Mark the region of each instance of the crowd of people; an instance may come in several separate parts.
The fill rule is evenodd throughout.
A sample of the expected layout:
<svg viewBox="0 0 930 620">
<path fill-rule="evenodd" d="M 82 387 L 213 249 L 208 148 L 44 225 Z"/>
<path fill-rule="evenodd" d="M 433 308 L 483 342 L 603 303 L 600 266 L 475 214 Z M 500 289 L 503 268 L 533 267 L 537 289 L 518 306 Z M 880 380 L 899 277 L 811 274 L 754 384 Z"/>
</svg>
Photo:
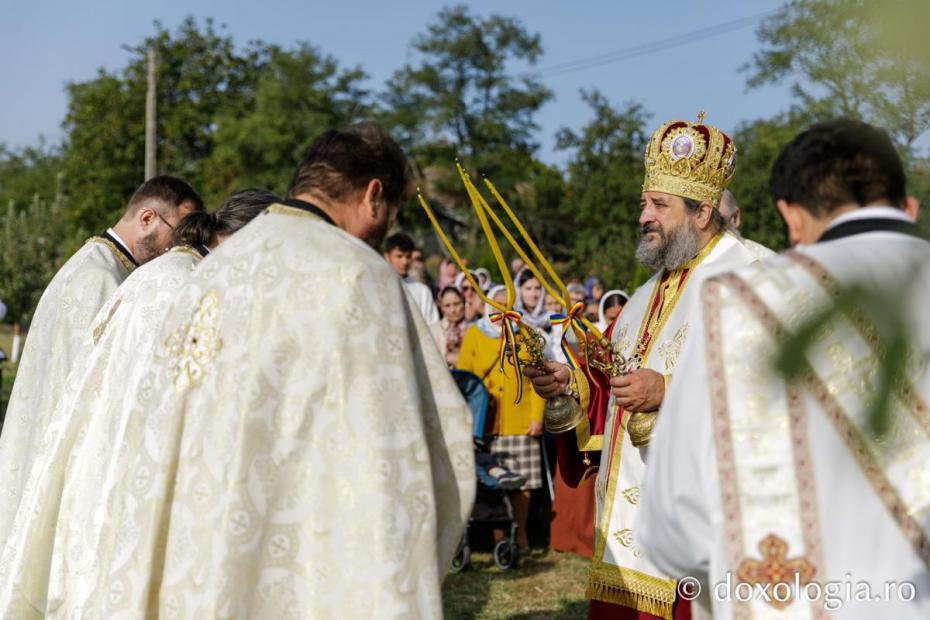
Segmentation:
<svg viewBox="0 0 930 620">
<path fill-rule="evenodd" d="M 406 155 L 381 126 L 366 122 L 320 134 L 298 163 L 284 198 L 258 188 L 238 192 L 209 214 L 196 189 L 173 175 L 156 176 L 139 187 L 114 226 L 91 239 L 61 267 L 41 297 L 28 333 L 0 438 L 0 618 L 441 618 L 441 583 L 461 542 L 483 474 L 496 479 L 513 505 L 517 546 L 527 551 L 531 495 L 554 478 L 557 529 L 591 554 L 589 618 L 816 617 L 836 609 L 843 618 L 921 618 L 930 613 L 930 426 L 926 302 L 930 295 L 930 244 L 919 236 L 900 158 L 885 131 L 843 118 L 814 125 L 785 145 L 771 174 L 771 196 L 793 248 L 779 256 L 739 235 L 740 212 L 726 188 L 736 171 L 736 146 L 728 135 L 700 120 L 663 123 L 647 144 L 636 259 L 654 274 L 630 296 L 591 277 L 567 283 L 568 299 L 559 299 L 541 271 L 516 260 L 500 282 L 485 268 L 462 273 L 455 262 L 440 259 L 434 279 L 410 236 L 390 231 L 411 185 Z M 893 299 L 902 316 L 894 328 L 871 322 L 867 311 L 822 313 L 849 290 L 861 298 Z M 476 378 L 489 396 L 488 441 L 478 438 L 454 371 Z M 794 374 L 770 363 L 793 332 L 809 335 Z M 887 431 L 874 431 L 875 404 L 886 397 Z M 545 358 L 527 364 L 530 345 L 542 339 Z M 857 597 L 837 598 L 843 581 L 857 585 Z M 857 598 L 862 584 L 885 597 Z M 889 356 L 896 362 L 890 383 L 883 375 Z M 726 588 L 747 585 L 752 598 Z M 581 314 L 597 326 L 578 329 Z"/>
<path fill-rule="evenodd" d="M 500 466 L 496 478 L 521 480 L 521 485 L 508 489 L 517 520 L 517 543 L 522 554 L 530 551 L 528 519 L 530 512 L 530 492 L 544 488 L 544 479 L 556 477 L 554 449 L 550 442 L 544 446 L 542 418 L 544 401 L 533 393 L 528 379 L 516 376 L 513 367 L 498 365 L 501 326 L 490 319 L 495 310 L 472 289 L 475 282 L 485 296 L 503 305 L 506 301 L 504 285 L 495 283 L 486 268 L 470 270 L 471 278 L 466 277 L 451 258 L 425 257 L 411 236 L 398 231 L 387 238 L 383 250 L 384 258 L 397 272 L 432 331 L 435 340 L 449 367 L 470 372 L 481 379 L 487 390 L 493 417 L 488 450 L 493 457 L 492 466 Z M 519 258 L 511 262 L 511 277 L 517 294 L 515 309 L 522 313 L 522 321 L 544 337 L 548 359 L 566 361 L 561 348 L 562 329 L 551 320 L 567 312 Z M 629 296 L 620 289 L 605 290 L 603 281 L 590 275 L 583 283 L 580 278 L 569 279 L 567 286 L 574 303 L 583 303 L 585 316 L 601 329 L 606 329 L 620 313 Z M 576 508 L 573 502 L 562 501 L 556 513 L 560 519 L 569 519 Z M 575 536 L 585 540 L 593 535 L 583 525 Z M 548 531 L 550 523 L 536 523 L 532 530 Z M 427 261 L 438 265 L 436 278 L 427 269 Z M 571 542 L 565 545 L 556 539 L 555 548 L 573 548 Z M 520 388 L 529 396 L 518 401 L 517 394 Z M 544 459 L 543 452 L 548 446 L 548 459 Z M 548 492 L 544 501 L 554 499 Z M 498 529 L 495 534 L 500 537 L 504 532 Z M 541 517 L 547 511 L 537 511 Z"/>
</svg>

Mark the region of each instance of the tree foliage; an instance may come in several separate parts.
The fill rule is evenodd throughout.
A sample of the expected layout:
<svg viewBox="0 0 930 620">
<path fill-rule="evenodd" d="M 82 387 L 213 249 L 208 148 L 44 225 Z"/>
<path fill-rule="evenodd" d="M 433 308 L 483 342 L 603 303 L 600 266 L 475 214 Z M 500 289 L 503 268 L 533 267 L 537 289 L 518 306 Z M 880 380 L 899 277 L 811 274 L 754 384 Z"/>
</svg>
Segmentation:
<svg viewBox="0 0 930 620">
<path fill-rule="evenodd" d="M 578 133 L 565 127 L 557 135 L 558 148 L 570 150 L 572 155 L 568 167 L 568 178 L 561 210 L 561 219 L 573 233 L 571 249 L 576 273 L 594 271 L 609 281 L 627 286 L 632 282 L 636 269 L 634 254 L 638 239 L 640 203 L 643 175 L 643 154 L 649 137 L 648 114 L 639 103 L 628 103 L 617 109 L 598 91 L 582 91 L 582 97 L 592 110 L 593 118 Z"/>
<path fill-rule="evenodd" d="M 771 119 L 762 119 L 741 124 L 732 136 L 738 149 L 736 171 L 729 188 L 732 192 L 741 210 L 742 217 L 741 234 L 776 251 L 784 249 L 786 240 L 783 224 L 769 194 L 769 177 L 776 158 L 781 150 L 796 134 L 810 123 L 810 116 L 799 109 L 795 109 Z"/>
<path fill-rule="evenodd" d="M 456 156 L 470 160 L 483 172 L 497 176 L 509 166 L 508 159 L 514 155 L 528 156 L 536 149 L 535 134 L 538 128 L 532 116 L 553 96 L 550 90 L 530 77 L 514 78 L 510 71 L 515 62 L 534 64 L 543 52 L 539 34 L 531 34 L 515 19 L 495 15 L 485 18 L 475 17 L 464 4 L 442 10 L 424 34 L 415 39 L 412 46 L 420 57 L 419 64 L 406 66 L 395 73 L 388 84 L 384 99 L 389 110 L 388 118 L 413 154 L 425 156 L 428 163 L 443 158 L 449 162 Z"/>
<path fill-rule="evenodd" d="M 244 112 L 231 110 L 218 115 L 214 139 L 216 146 L 204 161 L 203 168 L 212 172 L 204 180 L 207 196 L 216 201 L 245 186 L 264 187 L 280 193 L 285 192 L 295 165 L 314 138 L 327 128 L 343 126 L 371 115 L 372 109 L 369 93 L 361 86 L 367 75 L 359 68 L 342 71 L 334 58 L 322 55 L 317 49 L 303 43 L 291 51 L 273 45 L 262 52 L 267 58 L 259 72 L 252 99 Z"/>
<path fill-rule="evenodd" d="M 407 151 L 427 193 L 448 215 L 446 222 L 458 222 L 456 238 L 475 263 L 494 269 L 490 254 L 486 249 L 465 193 L 454 170 L 454 162 L 459 159 L 477 181 L 483 174 L 491 179 L 544 245 L 555 244 L 563 231 L 548 224 L 558 212 L 562 182 L 560 172 L 536 159 L 536 113 L 552 96 L 552 92 L 532 77 L 514 77 L 513 70 L 518 65 L 534 65 L 543 53 L 540 35 L 528 32 L 516 19 L 495 15 L 481 17 L 471 14 L 466 6 L 460 5 L 441 10 L 432 24 L 411 43 L 417 59 L 394 73 L 381 97 L 384 107 L 382 118 Z M 435 247 L 434 240 L 418 207 L 411 205 L 401 217 L 400 224 L 406 228 L 420 229 L 422 238 Z"/>
<path fill-rule="evenodd" d="M 27 204 L 37 195 L 50 199 L 54 197 L 56 189 L 56 176 L 62 164 L 58 147 L 40 142 L 36 147 L 29 146 L 19 149 L 10 149 L 0 143 L 0 205 L 6 205 L 11 202 Z"/>
<path fill-rule="evenodd" d="M 891 0 L 883 2 L 864 0 L 796 0 L 786 4 L 759 28 L 758 37 L 763 46 L 747 67 L 751 71 L 750 86 L 791 81 L 793 92 L 805 109 L 822 117 L 844 116 L 864 119 L 887 129 L 906 153 L 911 154 L 916 140 L 930 128 L 930 47 L 926 42 L 925 28 L 915 29 L 914 23 L 925 24 L 930 14 L 927 3 L 922 0 Z"/>
<path fill-rule="evenodd" d="M 295 163 L 310 142 L 324 129 L 374 117 L 384 122 L 410 155 L 417 180 L 465 254 L 476 264 L 495 267 L 453 167 L 457 157 L 482 188 L 481 176 L 490 177 L 547 253 L 567 275 L 599 274 L 610 284 L 631 288 L 647 275 L 635 262 L 643 149 L 651 128 L 647 111 L 635 101 L 617 107 L 595 89 L 580 93 L 592 114 L 584 126 L 561 128 L 556 137 L 557 148 L 568 155 L 564 166 L 547 165 L 539 156 L 537 113 L 554 94 L 527 71 L 543 57 L 543 40 L 514 17 L 478 15 L 463 5 L 442 9 L 411 44 L 411 59 L 381 87 L 372 87 L 361 67 L 341 67 L 337 60 L 304 41 L 288 48 L 257 41 L 241 46 L 219 26 L 189 18 L 172 30 L 156 23 L 153 34 L 132 46 L 126 66 L 66 86 L 69 99 L 63 143 L 12 150 L 0 146 L 0 206 L 14 201 L 4 221 L 6 273 L 15 258 L 29 283 L 6 275 L 0 293 L 15 297 L 8 320 L 29 314 L 35 284 L 46 279 L 48 267 L 77 247 L 77 241 L 110 225 L 143 177 L 146 49 L 155 48 L 158 58 L 158 172 L 184 175 L 214 206 L 235 189 L 254 185 L 284 193 Z M 861 118 L 889 129 L 908 165 L 909 191 L 930 205 L 930 160 L 917 151 L 918 140 L 930 127 L 930 42 L 924 34 L 930 3 L 914 0 L 793 0 L 760 26 L 760 49 L 746 66 L 749 84 L 792 83 L 795 97 L 792 107 L 779 115 L 743 122 L 732 134 L 739 150 L 733 191 L 743 211 L 743 235 L 777 249 L 783 247 L 783 228 L 766 189 L 776 154 L 799 130 L 819 119 L 842 115 Z M 430 251 L 440 250 L 419 208 L 412 202 L 400 216 L 399 226 L 418 235 Z M 917 222 L 930 234 L 930 217 Z M 60 173 L 64 191 L 53 194 Z M 53 218 L 56 224 L 42 225 L 42 218 Z M 35 237 L 35 244 L 14 238 Z"/>
<path fill-rule="evenodd" d="M 127 197 L 141 183 L 144 160 L 144 121 L 146 78 L 145 49 L 156 49 L 158 74 L 157 171 L 186 177 L 213 205 L 243 185 L 263 186 L 283 193 L 300 152 L 322 129 L 350 122 L 371 111 L 366 92 L 360 85 L 366 75 L 359 69 L 341 70 L 336 60 L 303 43 L 291 50 L 255 41 L 242 50 L 208 19 L 202 26 L 189 17 L 174 33 L 156 23 L 156 34 L 139 44 L 125 69 L 114 72 L 100 71 L 93 80 L 68 85 L 69 106 L 64 125 L 67 134 L 63 154 L 66 190 L 71 198 L 69 217 L 73 227 L 93 231 L 107 225 L 118 214 Z"/>
<path fill-rule="evenodd" d="M 6 321 L 28 324 L 44 289 L 60 265 L 60 254 L 66 234 L 62 216 L 66 209 L 66 203 L 59 186 L 52 199 L 42 198 L 37 192 L 25 208 L 17 208 L 12 200 L 8 202 L 0 230 L 0 297 L 8 308 Z"/>
</svg>

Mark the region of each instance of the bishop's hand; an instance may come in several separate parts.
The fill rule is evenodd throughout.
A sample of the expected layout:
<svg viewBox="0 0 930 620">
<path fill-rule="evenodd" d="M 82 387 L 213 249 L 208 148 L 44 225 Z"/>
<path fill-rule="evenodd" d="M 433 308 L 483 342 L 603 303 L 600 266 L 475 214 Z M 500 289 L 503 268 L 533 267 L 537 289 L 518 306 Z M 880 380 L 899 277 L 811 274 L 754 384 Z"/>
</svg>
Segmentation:
<svg viewBox="0 0 930 620">
<path fill-rule="evenodd" d="M 570 380 L 570 371 L 567 365 L 556 362 L 547 361 L 543 370 L 532 366 L 526 366 L 523 370 L 525 376 L 530 379 L 537 394 L 547 400 L 566 393 Z"/>
<path fill-rule="evenodd" d="M 664 398 L 665 390 L 665 378 L 659 373 L 650 369 L 640 369 L 631 373 L 612 377 L 610 379 L 611 390 L 617 401 L 625 410 L 633 412 L 650 412 L 658 410 Z"/>
</svg>

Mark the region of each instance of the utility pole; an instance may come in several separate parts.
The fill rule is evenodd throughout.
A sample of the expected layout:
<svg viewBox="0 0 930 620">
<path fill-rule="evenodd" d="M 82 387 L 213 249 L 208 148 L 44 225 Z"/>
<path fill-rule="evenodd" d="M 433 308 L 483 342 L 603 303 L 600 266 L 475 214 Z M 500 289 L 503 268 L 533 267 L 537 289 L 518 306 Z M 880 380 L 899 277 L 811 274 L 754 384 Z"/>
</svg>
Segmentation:
<svg viewBox="0 0 930 620">
<path fill-rule="evenodd" d="M 156 175 L 156 96 L 157 88 L 156 65 L 156 54 L 154 48 L 148 48 L 147 53 L 147 86 L 145 132 L 145 180 L 149 180 Z"/>
</svg>

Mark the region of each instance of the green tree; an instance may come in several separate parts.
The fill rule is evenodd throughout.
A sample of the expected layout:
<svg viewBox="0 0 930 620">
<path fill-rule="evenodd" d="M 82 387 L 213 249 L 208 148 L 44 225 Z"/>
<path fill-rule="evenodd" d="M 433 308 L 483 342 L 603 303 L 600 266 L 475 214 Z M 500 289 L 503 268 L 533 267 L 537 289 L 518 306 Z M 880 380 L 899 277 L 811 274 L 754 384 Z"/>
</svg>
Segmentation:
<svg viewBox="0 0 930 620">
<path fill-rule="evenodd" d="M 213 172 L 204 182 L 208 196 L 217 200 L 245 186 L 264 187 L 281 193 L 285 191 L 296 163 L 313 140 L 326 129 L 343 126 L 372 115 L 369 93 L 361 86 L 367 75 L 359 68 L 342 70 L 335 59 L 306 44 L 302 44 L 292 51 L 273 46 L 263 52 L 267 57 L 255 86 L 254 102 L 244 114 L 229 112 L 219 116 L 215 136 L 216 146 L 205 161 L 205 168 Z"/>
<path fill-rule="evenodd" d="M 908 156 L 912 155 L 915 143 L 930 127 L 930 51 L 924 27 L 930 17 L 930 7 L 924 0 L 890 0 L 882 2 L 863 0 L 796 0 L 786 4 L 774 15 L 763 22 L 757 34 L 763 47 L 746 67 L 750 72 L 749 85 L 754 87 L 770 83 L 791 82 L 795 96 L 806 110 L 820 117 L 845 116 L 864 119 L 887 129 Z"/>
<path fill-rule="evenodd" d="M 89 232 L 105 226 L 118 215 L 127 198 L 142 181 L 144 161 L 144 121 L 146 78 L 145 49 L 155 47 L 158 60 L 158 172 L 182 175 L 199 188 L 211 173 L 203 164 L 213 150 L 217 117 L 246 111 L 254 94 L 254 84 L 264 59 L 259 47 L 238 54 L 231 38 L 219 32 L 208 19 L 202 27 L 189 17 L 174 33 L 156 23 L 157 33 L 136 47 L 127 67 L 114 73 L 100 70 L 94 80 L 68 84 L 69 105 L 63 126 L 67 134 L 63 150 L 63 167 L 67 192 L 71 199 L 68 217 L 73 227 Z"/>
<path fill-rule="evenodd" d="M 428 196 L 439 205 L 438 211 L 448 224 L 459 222 L 455 229 L 466 233 L 461 243 L 463 251 L 479 265 L 494 267 L 453 165 L 458 158 L 478 182 L 486 174 L 544 243 L 553 236 L 545 221 L 557 212 L 561 191 L 561 174 L 537 161 L 534 155 L 537 148 L 535 114 L 552 96 L 552 92 L 531 76 L 514 76 L 514 67 L 534 65 L 542 54 L 541 36 L 527 31 L 517 19 L 495 15 L 482 18 L 471 14 L 466 6 L 460 5 L 440 10 L 435 22 L 411 43 L 417 60 L 394 73 L 380 99 L 384 102 L 383 120 L 403 145 Z M 401 216 L 399 227 L 423 231 L 422 237 L 432 244 L 432 239 L 419 208 L 412 204 Z"/>
<path fill-rule="evenodd" d="M 157 171 L 183 176 L 202 193 L 208 204 L 216 205 L 231 192 L 246 186 L 263 186 L 283 193 L 297 160 L 310 141 L 326 128 L 343 125 L 372 114 L 370 98 L 361 85 L 366 76 L 359 68 L 342 70 L 335 59 L 304 43 L 290 50 L 256 41 L 242 49 L 209 19 L 202 24 L 189 17 L 173 32 L 156 23 L 156 32 L 134 48 L 126 68 L 112 72 L 100 71 L 93 80 L 68 85 L 70 100 L 64 125 L 67 135 L 62 155 L 68 194 L 70 198 L 69 220 L 73 228 L 89 233 L 108 225 L 119 213 L 129 195 L 142 181 L 144 161 L 144 122 L 147 48 L 156 49 L 158 74 Z"/>
<path fill-rule="evenodd" d="M 22 205 L 30 203 L 37 194 L 49 199 L 54 197 L 56 189 L 56 173 L 61 163 L 59 151 L 55 146 L 46 145 L 43 140 L 37 146 L 18 149 L 10 149 L 0 143 L 0 205 L 5 205 L 11 202 Z"/>
<path fill-rule="evenodd" d="M 388 111 L 384 118 L 412 154 L 421 168 L 434 163 L 449 165 L 455 157 L 467 160 L 472 167 L 503 181 L 513 182 L 521 177 L 537 147 L 534 136 L 538 127 L 533 116 L 553 94 L 533 77 L 513 77 L 510 72 L 515 63 L 535 64 L 542 53 L 541 36 L 527 32 L 518 20 L 497 15 L 481 18 L 472 15 L 465 5 L 442 9 L 426 33 L 414 39 L 413 48 L 420 58 L 416 66 L 409 64 L 394 74 L 383 97 Z"/>
<path fill-rule="evenodd" d="M 769 178 L 773 164 L 781 150 L 797 133 L 810 124 L 812 118 L 798 107 L 771 119 L 763 119 L 743 123 L 737 127 L 732 137 L 738 149 L 736 170 L 730 188 L 741 210 L 742 216 L 741 234 L 776 251 L 784 249 L 786 241 L 783 224 L 769 194 Z"/>
<path fill-rule="evenodd" d="M 596 271 L 611 283 L 626 286 L 633 284 L 637 265 L 634 255 L 638 240 L 639 205 L 643 175 L 643 153 L 649 137 L 647 125 L 649 117 L 640 104 L 630 103 L 617 109 L 598 91 L 582 91 L 582 96 L 593 112 L 594 118 L 578 132 L 563 128 L 557 135 L 557 148 L 570 150 L 572 155 L 568 165 L 568 176 L 561 217 L 571 234 L 575 273 Z"/>
<path fill-rule="evenodd" d="M 25 208 L 17 208 L 12 201 L 8 202 L 0 232 L 0 297 L 9 310 L 4 321 L 11 323 L 29 324 L 42 293 L 60 265 L 60 248 L 65 235 L 62 214 L 65 210 L 66 202 L 59 186 L 52 199 L 41 198 L 37 193 Z"/>
</svg>

